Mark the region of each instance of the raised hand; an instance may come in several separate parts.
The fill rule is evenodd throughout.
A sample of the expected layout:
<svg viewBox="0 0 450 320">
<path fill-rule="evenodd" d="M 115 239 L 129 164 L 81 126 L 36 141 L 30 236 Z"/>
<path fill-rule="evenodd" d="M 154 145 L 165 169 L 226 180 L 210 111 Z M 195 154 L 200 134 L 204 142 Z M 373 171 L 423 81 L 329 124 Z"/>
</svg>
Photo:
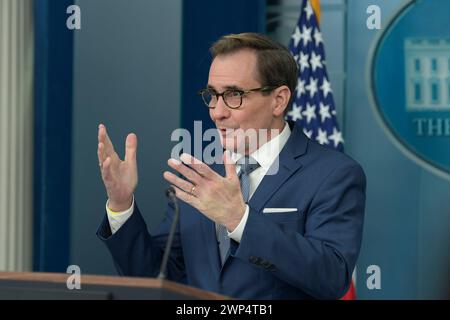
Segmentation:
<svg viewBox="0 0 450 320">
<path fill-rule="evenodd" d="M 189 165 L 188 167 L 178 160 L 172 159 L 168 159 L 168 165 L 186 178 L 185 180 L 168 171 L 164 172 L 164 178 L 174 186 L 178 198 L 194 207 L 207 217 L 217 223 L 225 226 L 231 232 L 238 226 L 245 213 L 246 207 L 241 191 L 239 179 L 236 172 L 235 164 L 233 163 L 229 154 L 225 151 L 224 156 L 224 163 L 226 176 L 222 177 L 201 161 L 187 154 L 181 155 L 181 160 Z"/>
<path fill-rule="evenodd" d="M 133 133 L 128 135 L 126 139 L 125 159 L 122 161 L 115 151 L 112 143 L 107 133 L 106 127 L 100 123 L 98 131 L 98 150 L 97 150 L 99 165 L 102 177 L 109 199 L 109 208 L 113 211 L 119 212 L 127 209 L 132 205 L 133 194 L 138 182 L 138 176 L 136 159 L 137 141 L 137 136 Z"/>
</svg>

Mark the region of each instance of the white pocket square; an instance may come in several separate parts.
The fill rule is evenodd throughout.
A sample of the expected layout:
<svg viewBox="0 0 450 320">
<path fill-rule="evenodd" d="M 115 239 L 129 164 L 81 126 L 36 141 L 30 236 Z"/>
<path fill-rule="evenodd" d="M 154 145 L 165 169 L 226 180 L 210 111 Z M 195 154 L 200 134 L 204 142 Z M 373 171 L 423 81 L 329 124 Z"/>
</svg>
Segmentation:
<svg viewBox="0 0 450 320">
<path fill-rule="evenodd" d="M 296 208 L 264 208 L 263 211 L 263 213 L 289 213 L 296 212 L 299 210 Z"/>
</svg>

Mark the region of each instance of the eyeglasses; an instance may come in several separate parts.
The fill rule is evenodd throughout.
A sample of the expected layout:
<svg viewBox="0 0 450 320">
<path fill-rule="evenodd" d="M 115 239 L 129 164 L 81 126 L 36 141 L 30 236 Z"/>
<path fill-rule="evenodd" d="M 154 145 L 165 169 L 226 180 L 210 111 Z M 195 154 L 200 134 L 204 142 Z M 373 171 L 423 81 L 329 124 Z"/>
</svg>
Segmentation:
<svg viewBox="0 0 450 320">
<path fill-rule="evenodd" d="M 219 97 L 223 97 L 222 98 L 226 106 L 232 109 L 238 109 L 242 104 L 242 99 L 244 95 L 253 92 L 269 92 L 273 90 L 279 86 L 266 86 L 247 90 L 231 89 L 226 90 L 221 93 L 214 92 L 215 90 L 208 88 L 200 90 L 198 93 L 202 97 L 203 101 L 207 107 L 212 109 L 216 107 Z"/>
</svg>

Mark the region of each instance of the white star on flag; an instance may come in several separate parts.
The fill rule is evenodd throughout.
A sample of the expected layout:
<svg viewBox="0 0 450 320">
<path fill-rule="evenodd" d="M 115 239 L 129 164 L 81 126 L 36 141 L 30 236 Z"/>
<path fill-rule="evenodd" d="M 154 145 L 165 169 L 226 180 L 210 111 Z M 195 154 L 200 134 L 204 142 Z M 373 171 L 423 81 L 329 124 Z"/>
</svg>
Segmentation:
<svg viewBox="0 0 450 320">
<path fill-rule="evenodd" d="M 322 44 L 323 42 L 323 38 L 321 32 L 316 28 L 314 32 L 314 36 L 313 36 L 315 40 L 315 44 L 317 48 L 321 42 Z"/>
<path fill-rule="evenodd" d="M 297 25 L 295 32 L 292 36 L 291 36 L 294 41 L 294 44 L 297 46 L 302 36 L 300 30 Z"/>
<path fill-rule="evenodd" d="M 302 41 L 303 39 L 303 45 L 306 46 L 312 40 L 311 36 L 312 28 L 307 28 L 304 26 L 303 25 L 301 36 Z"/>
<path fill-rule="evenodd" d="M 336 148 L 339 144 L 344 142 L 342 135 L 342 133 L 335 128 L 333 128 L 333 134 L 328 137 L 329 139 L 334 141 L 334 147 Z"/>
<path fill-rule="evenodd" d="M 328 118 L 332 119 L 331 118 L 331 116 L 329 112 L 329 106 L 325 105 L 321 102 L 320 103 L 320 110 L 319 112 L 321 117 L 321 121 L 322 123 Z"/>
<path fill-rule="evenodd" d="M 310 78 L 310 80 L 309 85 L 305 86 L 306 90 L 308 90 L 310 94 L 310 98 L 312 98 L 318 90 L 317 85 L 318 80 L 316 79 Z"/>
<path fill-rule="evenodd" d="M 322 130 L 320 127 L 318 130 L 318 134 L 316 138 L 316 141 L 320 144 L 325 145 L 329 143 L 329 141 L 327 137 L 327 133 L 326 130 Z"/>
<path fill-rule="evenodd" d="M 288 112 L 288 116 L 292 118 L 293 121 L 295 121 L 299 120 L 303 118 L 301 113 L 302 111 L 302 110 L 301 106 L 297 106 L 295 102 L 292 107 L 292 110 Z"/>
<path fill-rule="evenodd" d="M 305 11 L 307 15 L 307 19 L 310 20 L 311 17 L 313 13 L 314 13 L 312 8 L 309 3 L 310 2 L 308 2 L 304 10 L 305 10 Z"/>
<path fill-rule="evenodd" d="M 321 68 L 323 67 L 322 62 L 321 63 L 322 57 L 320 55 L 316 55 L 315 51 L 314 53 L 313 51 L 311 56 L 310 63 L 313 72 L 316 71 L 317 68 Z"/>
<path fill-rule="evenodd" d="M 297 82 L 297 86 L 296 88 L 297 94 L 297 98 L 299 98 L 302 94 L 306 93 L 305 86 L 305 81 L 303 80 L 301 80 Z"/>
<path fill-rule="evenodd" d="M 300 71 L 303 72 L 307 68 L 309 68 L 309 55 L 305 54 L 302 52 L 301 51 L 300 56 L 298 62 L 300 67 Z"/>
<path fill-rule="evenodd" d="M 325 79 L 324 77 L 323 82 L 320 88 L 322 90 L 324 98 L 326 98 L 331 91 L 332 93 L 331 85 L 328 81 L 326 77 Z"/>
<path fill-rule="evenodd" d="M 307 102 L 306 110 L 302 112 L 302 115 L 306 117 L 308 124 L 313 118 L 317 118 L 316 117 L 315 109 L 317 108 L 313 105 L 312 106 L 308 103 Z"/>
</svg>

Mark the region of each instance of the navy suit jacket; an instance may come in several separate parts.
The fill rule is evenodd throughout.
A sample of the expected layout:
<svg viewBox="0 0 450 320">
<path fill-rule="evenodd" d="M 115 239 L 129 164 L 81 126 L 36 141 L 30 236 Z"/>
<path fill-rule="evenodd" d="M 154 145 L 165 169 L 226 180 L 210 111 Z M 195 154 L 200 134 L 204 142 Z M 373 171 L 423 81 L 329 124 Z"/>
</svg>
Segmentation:
<svg viewBox="0 0 450 320">
<path fill-rule="evenodd" d="M 359 253 L 362 235 L 365 200 L 365 175 L 360 165 L 344 154 L 319 145 L 306 137 L 299 125 L 290 123 L 293 132 L 279 156 L 279 170 L 277 174 L 265 176 L 248 203 L 250 211 L 240 244 L 231 239 L 231 247 L 225 263 L 221 265 L 215 230 L 215 224 L 193 207 L 180 201 L 180 219 L 168 266 L 168 279 L 237 298 L 252 299 L 337 299 L 344 295 L 350 284 L 352 273 Z M 97 233 L 109 249 L 120 275 L 154 277 L 158 275 L 163 253 L 173 216 L 173 209 L 169 205 L 166 219 L 150 234 L 136 204 L 134 212 L 127 222 L 112 236 L 106 215 Z M 263 208 L 297 208 L 297 212 L 281 213 L 263 213 Z M 223 174 L 223 166 L 217 170 Z"/>
</svg>

